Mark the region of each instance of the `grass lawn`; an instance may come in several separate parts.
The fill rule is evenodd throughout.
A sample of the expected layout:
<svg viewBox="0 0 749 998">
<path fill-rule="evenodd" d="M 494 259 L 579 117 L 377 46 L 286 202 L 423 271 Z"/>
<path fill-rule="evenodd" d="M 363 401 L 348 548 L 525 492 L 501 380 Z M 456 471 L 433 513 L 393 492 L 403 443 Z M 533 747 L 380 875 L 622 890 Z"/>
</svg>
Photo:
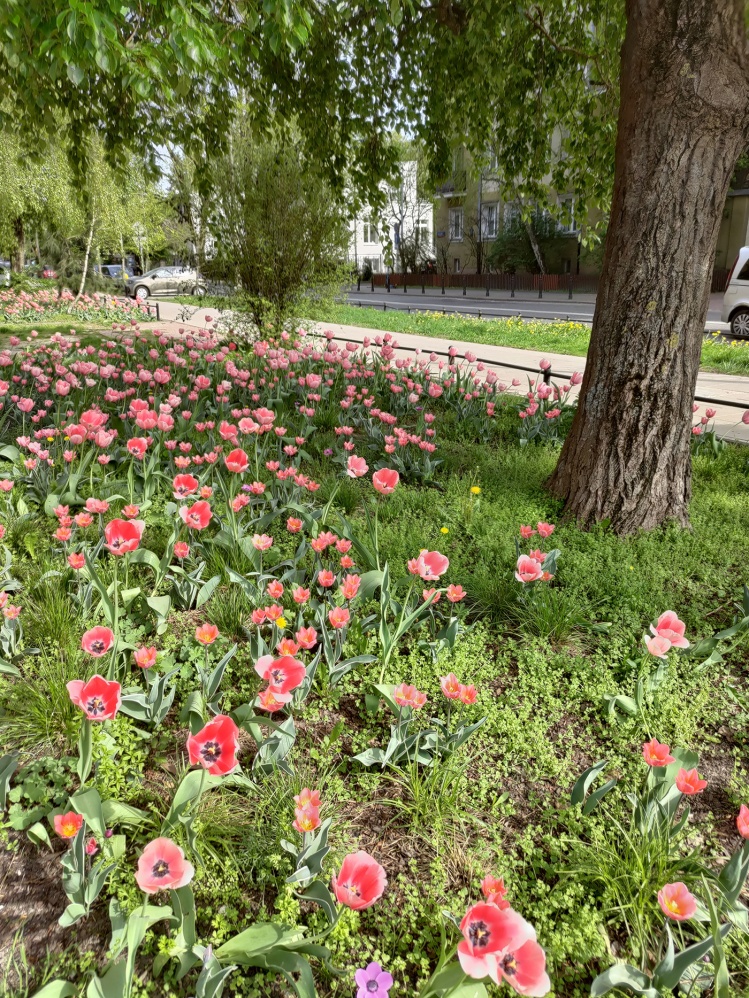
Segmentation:
<svg viewBox="0 0 749 998">
<path fill-rule="evenodd" d="M 82 383 L 65 399 L 79 424 L 99 405 L 120 437 L 74 445 L 69 424 L 43 441 L 55 466 L 6 450 L 0 469 L 15 485 L 0 497 L 1 539 L 10 559 L 2 585 L 22 613 L 0 629 L 0 749 L 21 753 L 2 826 L 0 996 L 30 995 L 52 976 L 72 981 L 82 997 L 89 972 L 102 973 L 110 938 L 109 903 L 135 918 L 145 901 L 133 878 L 139 858 L 164 824 L 193 865 L 197 939 L 221 958 L 221 946 L 258 921 L 320 933 L 341 976 L 313 954 L 314 989 L 319 998 L 352 998 L 354 970 L 376 960 L 394 976 L 391 998 L 422 996 L 439 957 L 444 910 L 460 918 L 480 897 L 485 875 L 502 876 L 510 905 L 535 927 L 556 997 L 584 998 L 595 976 L 620 959 L 650 967 L 665 938 L 657 891 L 680 880 L 702 899 L 706 890 L 695 855 L 711 876 L 740 843 L 735 816 L 749 800 L 749 630 L 708 642 L 742 616 L 742 586 L 747 580 L 749 493 L 746 450 L 728 445 L 716 458 L 696 457 L 690 531 L 670 527 L 627 539 L 561 522 L 561 507 L 543 488 L 559 453 L 551 444 L 518 446 L 518 398 L 495 396 L 496 416 L 487 419 L 485 398 L 466 403 L 455 384 L 415 405 L 399 387 L 419 372 L 333 355 L 317 361 L 298 350 L 185 356 L 144 336 L 128 358 L 115 346 L 107 358 L 136 389 L 119 396 L 117 377 Z M 70 701 L 65 684 L 111 669 L 129 694 L 147 693 L 160 675 L 175 693 L 159 721 L 133 710 L 92 725 L 92 769 L 86 785 L 108 803 L 113 869 L 89 915 L 68 929 L 56 923 L 66 904 L 59 861 L 69 847 L 50 828 L 79 788 L 81 710 Z M 364 849 L 385 868 L 389 885 L 380 899 L 363 911 L 345 906 L 331 931 L 323 908 L 288 882 L 297 862 L 284 843 L 309 843 L 293 829 L 295 799 L 305 787 L 319 791 L 332 849 L 317 883 L 328 886 L 346 854 Z M 170 827 L 167 810 L 191 769 L 184 746 L 220 708 L 221 714 L 295 724 L 286 756 L 258 720 L 239 727 L 240 775 L 199 784 L 202 796 Z M 640 747 L 654 736 L 708 781 L 680 830 L 646 836 L 630 830 L 629 792 L 641 792 L 647 777 L 674 780 L 678 767 L 649 771 Z M 163 921 L 145 934 L 132 998 L 195 996 L 199 965 L 179 978 L 175 933 Z M 292 653 L 310 670 L 295 702 L 269 714 L 258 703 L 260 658 L 297 636 L 303 623 L 325 639 Z M 387 746 L 396 719 L 387 706 L 398 683 L 412 684 L 428 698 L 408 719 L 423 740 L 392 765 L 367 767 L 356 756 Z M 234 973 L 225 993 L 253 998 L 287 998 L 293 986 L 260 962 Z M 144 528 L 131 555 L 115 558 L 100 546 L 102 529 L 133 500 Z M 589 815 L 569 802 L 576 777 L 599 760 L 618 783 Z M 97 658 L 82 649 L 83 634 L 103 623 L 119 583 L 121 649 Z M 667 648 L 662 659 L 647 651 L 643 639 L 659 616 L 670 609 L 684 622 L 689 649 Z M 481 723 L 464 745 L 423 763 L 435 717 L 450 725 Z M 539 548 L 558 551 L 552 579 L 524 584 L 515 578 L 517 555 Z M 725 942 L 734 995 L 748 994 L 748 937 L 733 930 Z M 420 606 L 429 587 L 441 589 L 440 600 L 385 654 L 399 608 Z M 69 539 L 54 514 L 60 504 L 77 516 L 91 497 L 110 500 L 111 508 L 75 523 Z M 407 567 L 422 549 L 448 557 L 437 581 L 421 581 Z M 191 529 L 177 507 L 196 504 L 198 486 L 208 487 L 212 519 Z M 463 705 L 442 695 L 441 678 L 451 673 L 476 692 Z M 375 493 L 373 471 L 398 466 L 402 476 L 391 495 Z M 64 450 L 96 453 L 70 488 Z M 283 432 L 230 431 L 248 412 Z M 679 924 L 677 948 L 706 934 L 704 922 Z M 25 417 L 7 407 L 2 439 L 20 436 Z M 134 651 L 153 646 L 158 662 L 146 670 L 134 663 Z M 519 527 L 556 524 L 551 536 L 522 539 Z M 149 422 L 149 406 L 168 405 L 175 424 Z M 200 645 L 195 628 L 208 622 L 220 632 L 212 644 Z M 227 461 L 238 442 L 250 465 L 233 471 Z M 212 694 L 207 676 L 236 644 Z M 334 609 L 351 609 L 343 630 L 328 622 Z M 394 588 L 368 561 L 376 547 Z M 360 575 L 360 591 L 344 595 L 345 575 Z M 135 436 L 146 453 L 136 460 L 124 445 Z M 447 584 L 464 587 L 466 598 L 451 604 Z M 475 998 L 512 994 L 489 983 Z M 80 570 L 66 560 L 84 550 L 89 560 Z M 195 487 L 172 480 L 177 472 L 196 475 Z M 171 903 L 164 893 L 148 897 L 151 906 Z M 161 953 L 165 966 L 157 979 L 151 965 Z M 55 363 L 79 364 L 75 350 Z M 271 603 L 284 613 L 257 616 Z M 447 922 L 451 946 L 461 934 Z"/>
<path fill-rule="evenodd" d="M 578 356 L 586 356 L 589 338 L 589 326 L 574 322 L 552 322 L 516 319 L 480 319 L 468 316 L 444 315 L 437 313 L 409 313 L 393 310 L 386 311 L 343 304 L 336 304 L 311 311 L 310 318 L 320 322 L 330 322 L 405 333 L 436 337 L 451 340 L 550 351 Z M 704 338 L 701 362 L 701 370 L 742 375 L 749 374 L 749 342 L 729 342 L 711 334 Z"/>
</svg>

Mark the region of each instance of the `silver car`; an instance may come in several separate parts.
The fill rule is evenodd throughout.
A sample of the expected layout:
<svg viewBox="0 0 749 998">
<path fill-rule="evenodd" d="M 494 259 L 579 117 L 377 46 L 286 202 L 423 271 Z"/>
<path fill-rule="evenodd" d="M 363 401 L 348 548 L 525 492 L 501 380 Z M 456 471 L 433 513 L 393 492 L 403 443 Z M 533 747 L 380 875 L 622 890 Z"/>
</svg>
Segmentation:
<svg viewBox="0 0 749 998">
<path fill-rule="evenodd" d="M 175 294 L 192 295 L 205 295 L 205 287 L 195 271 L 178 267 L 161 267 L 152 270 L 143 275 L 129 278 L 125 283 L 125 287 L 127 295 L 143 302 L 152 296 Z"/>
<path fill-rule="evenodd" d="M 721 321 L 730 323 L 732 335 L 740 337 L 749 337 L 749 247 L 743 247 L 739 252 L 727 283 L 722 306 Z"/>
</svg>

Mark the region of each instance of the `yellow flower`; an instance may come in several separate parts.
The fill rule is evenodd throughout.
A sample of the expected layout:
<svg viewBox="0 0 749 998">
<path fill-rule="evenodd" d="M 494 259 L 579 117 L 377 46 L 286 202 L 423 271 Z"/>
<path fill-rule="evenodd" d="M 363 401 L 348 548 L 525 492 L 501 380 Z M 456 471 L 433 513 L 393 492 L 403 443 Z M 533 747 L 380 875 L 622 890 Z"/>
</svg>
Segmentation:
<svg viewBox="0 0 749 998">
<path fill-rule="evenodd" d="M 449 528 L 444 526 L 440 528 L 440 532 L 445 535 L 449 533 Z"/>
<path fill-rule="evenodd" d="M 55 439 L 53 438 L 55 437 L 50 436 L 46 437 L 46 439 L 47 442 L 51 442 Z"/>
<path fill-rule="evenodd" d="M 281 616 L 277 619 L 276 623 L 278 627 L 283 629 L 287 626 L 287 622 L 285 618 Z"/>
<path fill-rule="evenodd" d="M 470 492 L 474 495 L 479 495 L 482 489 L 478 486 L 472 486 L 470 490 Z"/>
</svg>

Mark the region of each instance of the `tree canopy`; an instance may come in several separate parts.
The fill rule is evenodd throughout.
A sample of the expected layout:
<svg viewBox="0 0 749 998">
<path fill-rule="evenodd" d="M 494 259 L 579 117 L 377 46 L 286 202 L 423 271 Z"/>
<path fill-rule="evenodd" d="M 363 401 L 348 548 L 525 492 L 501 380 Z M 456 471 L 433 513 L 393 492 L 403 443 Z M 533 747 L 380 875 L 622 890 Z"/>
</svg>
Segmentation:
<svg viewBox="0 0 749 998">
<path fill-rule="evenodd" d="M 0 125 L 7 127 L 22 121 L 26 144 L 42 146 L 64 118 L 73 138 L 73 156 L 84 159 L 86 134 L 98 133 L 114 161 L 122 148 L 157 147 L 167 139 L 182 145 L 196 158 L 226 148 L 228 112 L 234 104 L 250 109 L 256 128 L 263 130 L 280 116 L 295 121 L 310 154 L 327 169 L 329 178 L 375 198 L 378 180 L 393 173 L 398 154 L 390 138 L 397 128 L 424 139 L 434 172 L 445 170 L 451 145 L 462 141 L 480 158 L 491 145 L 499 152 L 501 172 L 540 198 L 543 179 L 551 174 L 558 188 L 573 189 L 583 203 L 606 204 L 611 186 L 618 86 L 618 60 L 624 25 L 624 0 L 552 0 L 526 5 L 509 0 L 391 0 L 319 5 L 312 0 L 144 2 L 140 0 L 73 0 L 62 9 L 52 0 L 10 0 L 0 8 Z"/>
</svg>

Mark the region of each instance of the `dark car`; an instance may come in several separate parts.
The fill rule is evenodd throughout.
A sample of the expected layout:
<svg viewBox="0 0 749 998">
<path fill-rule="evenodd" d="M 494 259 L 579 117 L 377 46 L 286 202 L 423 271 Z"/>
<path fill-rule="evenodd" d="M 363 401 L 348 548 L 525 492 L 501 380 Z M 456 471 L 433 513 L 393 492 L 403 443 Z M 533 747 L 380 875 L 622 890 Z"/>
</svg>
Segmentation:
<svg viewBox="0 0 749 998">
<path fill-rule="evenodd" d="M 128 279 L 129 275 L 123 268 L 121 264 L 103 264 L 94 266 L 94 272 L 99 276 L 105 279 L 110 279 L 122 282 Z"/>
</svg>

